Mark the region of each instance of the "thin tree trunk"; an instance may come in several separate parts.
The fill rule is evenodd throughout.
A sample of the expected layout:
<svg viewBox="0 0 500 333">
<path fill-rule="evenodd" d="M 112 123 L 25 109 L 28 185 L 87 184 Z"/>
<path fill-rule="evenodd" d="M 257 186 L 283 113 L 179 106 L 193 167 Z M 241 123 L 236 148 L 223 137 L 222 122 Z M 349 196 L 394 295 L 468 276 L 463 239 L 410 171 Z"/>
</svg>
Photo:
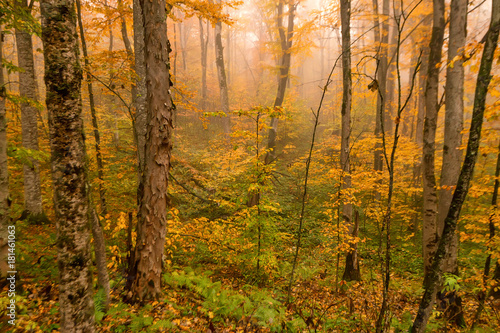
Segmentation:
<svg viewBox="0 0 500 333">
<path fill-rule="evenodd" d="M 18 60 L 18 66 L 25 70 L 19 73 L 19 90 L 21 96 L 30 100 L 29 102 L 25 101 L 21 103 L 22 144 L 24 148 L 36 151 L 39 150 L 37 120 L 37 109 L 34 105 L 37 101 L 37 91 L 38 91 L 35 74 L 32 39 L 29 33 L 16 28 L 15 30 Z M 25 209 L 29 219 L 38 220 L 37 215 L 43 214 L 39 163 L 35 158 L 30 158 L 30 164 L 23 164 Z M 16 0 L 16 7 L 30 13 L 28 6 L 27 0 Z"/>
<path fill-rule="evenodd" d="M 340 4 L 342 32 L 342 60 L 343 82 L 343 92 L 341 112 L 342 116 L 340 166 L 343 174 L 343 183 L 342 188 L 344 192 L 344 201 L 342 205 L 342 215 L 344 223 L 348 228 L 351 237 L 358 233 L 352 220 L 353 209 L 352 204 L 348 202 L 351 199 L 345 194 L 351 190 L 350 146 L 351 120 L 352 87 L 351 66 L 351 57 L 350 24 L 351 4 L 349 0 L 341 0 Z M 349 281 L 361 279 L 357 254 L 357 246 L 356 242 L 350 241 L 350 249 L 346 256 L 346 264 L 343 276 L 343 279 Z"/>
<path fill-rule="evenodd" d="M 495 220 L 498 209 L 498 194 L 500 186 L 500 144 L 499 142 L 497 157 L 497 162 L 496 166 L 494 187 L 493 191 L 491 204 L 493 212 L 489 218 L 489 240 L 491 243 L 496 234 Z M 481 290 L 479 297 L 480 302 L 474 318 L 473 324 L 471 326 L 471 330 L 474 329 L 484 308 L 485 301 L 490 295 L 499 298 L 500 294 L 499 288 L 500 278 L 500 267 L 497 259 L 496 262 L 496 267 L 493 279 L 494 279 L 494 283 L 491 287 L 489 291 L 483 292 Z M 490 246 L 488 246 L 488 255 L 486 259 L 483 275 L 483 287 L 487 289 L 490 272 L 492 255 L 492 250 Z"/>
<path fill-rule="evenodd" d="M 92 229 L 92 233 L 94 241 L 94 246 L 96 265 L 97 268 L 98 284 L 103 289 L 105 296 L 105 301 L 104 305 L 105 309 L 105 313 L 109 309 L 110 301 L 110 285 L 108 272 L 107 267 L 106 253 L 106 249 L 102 226 L 100 222 L 99 217 L 94 207 L 90 206 L 90 218 Z"/>
<path fill-rule="evenodd" d="M 89 96 L 89 101 L 94 132 L 96 155 L 99 183 L 99 192 L 101 203 L 101 211 L 104 216 L 106 212 L 105 191 L 102 185 L 103 175 L 103 165 L 100 148 L 100 135 L 98 127 L 97 118 L 94 101 L 92 81 L 85 37 L 82 19 L 81 6 L 80 0 L 76 0 L 77 15 L 84 58 L 84 62 L 86 74 L 86 79 Z M 98 215 L 89 200 L 90 212 L 89 218 L 91 222 L 94 245 L 94 250 L 95 254 L 99 286 L 103 289 L 106 297 L 105 306 L 106 311 L 108 310 L 110 301 L 110 287 L 106 261 L 106 248 L 102 229 L 100 225 Z"/>
<path fill-rule="evenodd" d="M 447 247 L 451 242 L 455 233 L 461 209 L 469 188 L 478 154 L 485 107 L 489 84 L 491 80 L 491 70 L 494 59 L 494 55 L 498 42 L 498 38 L 500 30 L 500 0 L 493 0 L 490 27 L 484 39 L 485 44 L 477 79 L 472 117 L 467 148 L 464 161 L 445 222 L 442 237 L 440 238 L 438 248 L 434 256 L 431 268 L 427 270 L 424 280 L 424 291 L 419 308 L 411 329 L 411 333 L 417 333 L 424 332 L 431 312 L 437 290 L 441 283 L 442 269 L 446 254 Z"/>
<path fill-rule="evenodd" d="M 382 131 L 382 123 L 385 123 L 386 95 L 386 90 L 387 86 L 386 82 L 388 62 L 388 53 L 389 27 L 388 23 L 389 17 L 390 4 L 389 0 L 383 0 L 382 17 L 382 21 L 380 25 L 378 6 L 378 0 L 373 0 L 372 3 L 375 16 L 375 27 L 376 25 L 375 33 L 379 32 L 379 37 L 374 39 L 379 42 L 378 45 L 378 60 L 377 77 L 379 93 L 377 96 L 377 106 L 376 117 L 375 136 L 380 139 Z M 382 147 L 381 143 L 377 141 L 374 152 L 374 167 L 375 171 L 383 171 L 383 164 Z"/>
<path fill-rule="evenodd" d="M 226 75 L 224 60 L 224 55 L 222 41 L 222 22 L 218 20 L 215 26 L 215 49 L 217 70 L 220 92 L 220 96 L 222 111 L 227 115 L 223 119 L 224 132 L 228 135 L 231 131 L 231 123 L 229 109 L 229 103 L 227 82 Z M 221 4 L 221 0 L 218 0 L 219 5 Z"/>
<path fill-rule="evenodd" d="M 425 100 L 426 114 L 424 124 L 424 131 L 423 138 L 424 142 L 423 151 L 423 174 L 424 186 L 423 191 L 424 203 L 423 208 L 424 212 L 423 223 L 423 243 L 424 265 L 426 273 L 430 267 L 438 242 L 439 238 L 436 219 L 438 211 L 435 170 L 435 140 L 439 107 L 438 93 L 439 85 L 439 65 L 441 58 L 445 26 L 444 15 L 444 0 L 433 0 L 433 24 L 430 45 L 427 80 L 425 94 Z"/>
<path fill-rule="evenodd" d="M 8 247 L 8 234 L 10 222 L 11 222 L 9 213 L 10 211 L 9 186 L 8 159 L 7 152 L 8 142 L 7 144 L 6 125 L 6 110 L 5 106 L 6 92 L 4 82 L 3 67 L 0 65 L 0 278 L 3 280 L 6 276 L 8 271 L 10 270 L 7 265 Z M 3 57 L 3 26 L 0 25 L 0 62 Z"/>
<path fill-rule="evenodd" d="M 288 3 L 288 25 L 286 31 L 283 25 L 283 9 L 285 1 L 284 0 L 280 0 L 278 4 L 277 17 L 277 25 L 279 34 L 281 49 L 281 54 L 279 70 L 278 89 L 274 104 L 274 107 L 281 107 L 284 100 L 290 70 L 291 60 L 291 54 L 290 50 L 292 46 L 294 29 L 294 23 L 296 4 L 292 3 Z M 276 160 L 276 142 L 278 123 L 278 118 L 271 118 L 268 135 L 268 152 L 265 158 L 265 163 L 269 164 Z"/>
<path fill-rule="evenodd" d="M 145 146 L 147 126 L 146 98 L 147 94 L 146 83 L 146 73 L 144 37 L 144 20 L 140 0 L 133 0 L 133 17 L 135 64 L 135 74 L 136 72 L 135 89 L 136 95 L 134 96 L 135 116 L 135 131 L 137 138 L 137 146 L 138 168 L 139 184 L 142 180 L 142 175 L 144 167 L 145 155 Z"/>
<path fill-rule="evenodd" d="M 101 152 L 100 135 L 94 98 L 91 73 L 90 72 L 90 66 L 83 24 L 81 10 L 81 5 L 80 0 L 76 1 L 78 21 L 80 36 L 84 58 L 84 63 L 86 75 L 86 80 L 89 97 L 89 102 L 91 114 L 95 143 L 98 178 L 99 179 L 98 188 L 102 214 L 105 215 L 107 211 L 105 196 L 105 189 L 103 185 L 104 176 L 102 155 Z"/>
<path fill-rule="evenodd" d="M 209 29 L 207 29 L 207 34 L 206 39 L 204 32 L 203 21 L 201 17 L 199 19 L 199 30 L 200 38 L 201 58 L 202 74 L 201 91 L 201 99 L 200 108 L 204 111 L 206 107 L 207 91 L 207 65 L 208 37 L 208 33 Z"/>
<path fill-rule="evenodd" d="M 61 320 L 60 327 L 61 332 L 95 332 L 94 305 L 92 294 L 92 284 L 90 246 L 90 234 L 88 216 L 88 205 L 84 139 L 80 88 L 82 79 L 82 72 L 78 59 L 78 49 L 75 4 L 73 0 L 41 0 L 42 24 L 42 37 L 45 60 L 46 102 L 49 115 L 50 140 L 52 157 L 52 170 L 54 190 L 54 201 L 58 238 L 59 298 Z"/>
<path fill-rule="evenodd" d="M 137 238 L 135 251 L 131 269 L 131 281 L 128 287 L 131 292 L 128 296 L 132 302 L 142 302 L 153 299 L 158 299 L 161 294 L 161 277 L 169 201 L 167 194 L 171 147 L 172 119 L 174 108 L 169 91 L 171 87 L 169 69 L 169 45 L 167 37 L 166 10 L 165 0 L 151 1 L 141 0 L 144 22 L 146 76 L 147 98 L 147 129 L 145 159 L 142 188 L 138 189 L 141 199 L 138 210 Z"/>
</svg>

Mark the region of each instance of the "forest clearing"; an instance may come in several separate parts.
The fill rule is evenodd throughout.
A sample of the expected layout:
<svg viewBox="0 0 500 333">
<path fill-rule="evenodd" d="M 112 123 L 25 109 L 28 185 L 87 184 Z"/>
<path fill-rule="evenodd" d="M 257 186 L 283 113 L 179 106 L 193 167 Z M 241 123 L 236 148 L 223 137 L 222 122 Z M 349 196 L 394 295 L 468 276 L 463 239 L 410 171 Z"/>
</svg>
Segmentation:
<svg viewBox="0 0 500 333">
<path fill-rule="evenodd" d="M 0 0 L 0 332 L 413 332 L 500 332 L 500 210 L 499 205 L 500 171 L 500 0 Z"/>
</svg>

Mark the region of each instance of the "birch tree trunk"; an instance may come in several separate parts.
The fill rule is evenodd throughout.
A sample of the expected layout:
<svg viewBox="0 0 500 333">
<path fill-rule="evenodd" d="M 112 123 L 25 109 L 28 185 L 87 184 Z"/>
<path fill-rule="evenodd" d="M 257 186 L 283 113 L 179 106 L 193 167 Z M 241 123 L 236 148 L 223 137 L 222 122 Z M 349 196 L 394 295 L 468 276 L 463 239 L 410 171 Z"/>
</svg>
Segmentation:
<svg viewBox="0 0 500 333">
<path fill-rule="evenodd" d="M 19 73 L 19 90 L 21 97 L 28 99 L 30 101 L 22 101 L 21 106 L 22 142 L 23 147 L 35 151 L 39 150 L 37 120 L 37 107 L 33 104 L 37 102 L 37 85 L 35 75 L 32 38 L 28 32 L 15 28 L 18 62 L 18 66 L 25 70 Z M 39 166 L 39 162 L 35 158 L 30 158 L 30 164 L 23 164 L 25 207 L 25 211 L 29 219 L 37 220 L 43 212 Z M 16 6 L 24 11 L 31 12 L 28 7 L 27 0 L 16 0 Z"/>
<path fill-rule="evenodd" d="M 54 190 L 54 202 L 56 217 L 59 277 L 59 295 L 61 322 L 60 327 L 61 332 L 95 332 L 94 319 L 94 306 L 92 294 L 92 285 L 90 249 L 90 234 L 88 216 L 88 201 L 86 183 L 85 149 L 80 88 L 82 79 L 82 72 L 78 59 L 78 49 L 75 4 L 73 0 L 41 0 L 42 24 L 42 37 L 45 61 L 46 102 L 49 115 L 50 141 L 52 157 L 52 171 Z"/>
<path fill-rule="evenodd" d="M 161 276 L 166 232 L 169 201 L 167 194 L 171 147 L 172 119 L 174 108 L 169 91 L 171 86 L 169 76 L 169 47 L 167 35 L 165 0 L 141 0 L 144 22 L 145 50 L 147 101 L 147 131 L 144 168 L 142 186 L 139 190 L 140 201 L 138 211 L 137 238 L 134 256 L 131 267 L 131 278 L 129 298 L 133 302 L 142 302 L 159 298 L 161 294 Z"/>
<path fill-rule="evenodd" d="M 424 124 L 423 143 L 423 182 L 424 180 L 423 197 L 424 201 L 423 208 L 424 212 L 423 221 L 423 240 L 424 270 L 427 272 L 430 268 L 437 244 L 439 238 L 437 226 L 437 210 L 438 212 L 435 170 L 435 141 L 439 104 L 438 96 L 439 80 L 439 65 L 441 58 L 445 26 L 444 13 L 444 0 L 433 0 L 433 24 L 430 45 L 427 80 L 425 94 L 425 108 L 426 112 Z"/>
<path fill-rule="evenodd" d="M 227 115 L 223 119 L 223 125 L 225 134 L 228 135 L 231 131 L 231 123 L 229 109 L 229 103 L 227 81 L 224 60 L 224 55 L 222 41 L 222 24 L 220 20 L 217 20 L 215 27 L 215 50 L 217 70 L 220 92 L 220 98 L 222 111 Z M 218 0 L 219 5 L 221 4 L 221 0 Z"/>
<path fill-rule="evenodd" d="M 7 148 L 8 146 L 6 132 L 6 110 L 5 106 L 6 92 L 4 84 L 3 68 L 0 64 L 0 278 L 4 279 L 8 270 L 7 264 L 8 246 L 8 227 L 10 224 L 10 218 L 9 213 L 10 209 L 9 188 L 9 182 Z M 0 24 L 0 63 L 3 56 L 3 28 Z"/>
<path fill-rule="evenodd" d="M 349 197 L 344 195 L 351 189 L 350 162 L 350 143 L 351 121 L 352 88 L 351 67 L 351 55 L 350 26 L 351 4 L 349 0 L 341 0 L 340 4 L 342 33 L 342 59 L 343 81 L 343 92 L 341 114 L 342 116 L 340 166 L 343 172 L 343 181 L 344 201 L 342 205 L 342 213 L 343 221 L 348 228 L 350 236 L 354 236 L 357 232 L 354 228 L 354 224 L 352 220 L 353 210 L 352 204 L 348 203 Z M 350 246 L 351 250 L 348 251 L 346 258 L 346 264 L 343 276 L 343 279 L 349 281 L 361 279 L 359 269 L 359 263 L 357 255 L 357 248 L 356 243 L 351 241 Z"/>
<path fill-rule="evenodd" d="M 441 172 L 439 195 L 438 224 L 438 234 L 440 237 L 444 226 L 444 222 L 451 202 L 453 191 L 457 183 L 460 172 L 460 168 L 462 157 L 462 153 L 459 148 L 462 140 L 461 132 L 463 128 L 464 102 L 464 83 L 463 52 L 466 40 L 467 8 L 468 0 L 452 0 L 451 5 L 449 35 L 448 60 L 445 93 L 445 121 L 443 155 L 443 162 Z M 444 271 L 449 273 L 458 274 L 457 256 L 458 254 L 458 239 L 456 234 L 447 252 L 450 256 L 445 259 Z"/>
<path fill-rule="evenodd" d="M 467 194 L 473 174 L 478 153 L 481 136 L 481 132 L 488 89 L 489 84 L 491 80 L 491 72 L 495 50 L 497 46 L 500 29 L 500 0 L 493 0 L 490 27 L 484 39 L 485 44 L 477 79 L 472 117 L 467 148 L 463 164 L 461 170 L 444 225 L 444 229 L 432 262 L 432 266 L 427 270 L 424 280 L 424 294 L 422 297 L 418 311 L 410 331 L 413 333 L 418 333 L 425 332 L 426 326 L 431 313 L 437 290 L 441 284 L 442 269 L 446 255 L 447 248 L 452 241 L 456 230 L 458 220 L 462 206 Z"/>
</svg>

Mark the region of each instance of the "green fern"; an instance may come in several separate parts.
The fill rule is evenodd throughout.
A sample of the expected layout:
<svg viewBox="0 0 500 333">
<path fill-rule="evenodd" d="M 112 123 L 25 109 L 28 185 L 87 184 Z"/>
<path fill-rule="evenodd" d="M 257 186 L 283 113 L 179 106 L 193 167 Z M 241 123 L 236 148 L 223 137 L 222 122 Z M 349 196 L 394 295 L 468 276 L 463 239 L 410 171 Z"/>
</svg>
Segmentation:
<svg viewBox="0 0 500 333">
<path fill-rule="evenodd" d="M 96 322 L 100 322 L 104 316 L 105 314 L 105 308 L 106 296 L 104 291 L 102 288 L 95 294 L 94 298 L 95 316 Z"/>
</svg>

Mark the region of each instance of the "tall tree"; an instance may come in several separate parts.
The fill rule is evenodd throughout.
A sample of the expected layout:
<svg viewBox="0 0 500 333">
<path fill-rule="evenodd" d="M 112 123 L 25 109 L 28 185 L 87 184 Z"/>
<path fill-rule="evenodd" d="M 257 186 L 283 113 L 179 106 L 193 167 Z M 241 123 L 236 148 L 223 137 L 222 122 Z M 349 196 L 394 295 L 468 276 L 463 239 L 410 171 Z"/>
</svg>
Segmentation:
<svg viewBox="0 0 500 333">
<path fill-rule="evenodd" d="M 215 50 L 217 70 L 220 92 L 220 97 L 222 110 L 226 115 L 223 119 L 223 124 L 225 133 L 229 134 L 231 130 L 231 125 L 229 109 L 229 102 L 227 81 L 225 68 L 223 47 L 222 42 L 222 23 L 220 19 L 218 19 L 215 25 Z M 221 5 L 221 0 L 218 0 L 219 5 Z"/>
<path fill-rule="evenodd" d="M 6 118 L 6 109 L 5 107 L 6 91 L 4 84 L 3 65 L 2 66 L 3 52 L 3 28 L 0 24 L 0 278 L 4 279 L 7 273 L 8 235 L 8 227 L 10 223 L 9 210 L 10 206 L 9 193 L 9 178 L 7 162 L 8 162 L 7 151 Z"/>
<path fill-rule="evenodd" d="M 375 19 L 374 20 L 375 27 L 374 31 L 375 35 L 375 41 L 378 42 L 377 59 L 378 57 L 377 76 L 378 88 L 376 117 L 375 136 L 380 138 L 382 131 L 382 127 L 385 121 L 386 97 L 388 58 L 389 25 L 389 14 L 390 4 L 389 0 L 383 0 L 382 7 L 382 13 L 381 24 L 380 22 L 378 4 L 378 0 L 373 0 L 372 2 Z M 374 152 L 374 167 L 375 171 L 382 171 L 383 165 L 382 146 L 380 142 L 377 142 Z"/>
<path fill-rule="evenodd" d="M 61 322 L 61 332 L 94 332 L 94 307 L 92 295 L 92 285 L 90 247 L 90 234 L 88 216 L 88 202 L 86 184 L 85 148 L 83 128 L 81 97 L 80 91 L 82 78 L 82 72 L 78 58 L 78 48 L 75 5 L 73 0 L 41 0 L 42 24 L 42 37 L 45 61 L 46 102 L 49 115 L 50 141 L 52 157 L 52 170 L 54 190 L 54 202 L 56 217 L 59 277 L 59 295 Z"/>
<path fill-rule="evenodd" d="M 208 52 L 209 34 L 209 30 L 207 25 L 207 33 L 205 37 L 203 23 L 203 19 L 199 16 L 199 33 L 200 37 L 201 59 L 202 80 L 201 85 L 201 100 L 200 107 L 203 111 L 206 107 L 207 91 L 207 58 Z M 208 20 L 207 23 L 208 26 Z"/>
<path fill-rule="evenodd" d="M 84 30 L 82 17 L 80 0 L 76 0 L 77 13 L 80 37 L 84 59 L 84 63 L 86 74 L 87 89 L 89 97 L 89 103 L 91 114 L 95 142 L 96 158 L 97 170 L 99 182 L 98 187 L 99 195 L 101 206 L 101 210 L 104 216 L 107 210 L 106 208 L 105 191 L 103 183 L 104 178 L 103 161 L 101 151 L 101 145 L 100 134 L 94 97 L 92 79 L 90 70 L 90 66 L 85 35 Z"/>
<path fill-rule="evenodd" d="M 137 145 L 138 166 L 139 181 L 141 181 L 144 164 L 146 134 L 147 128 L 146 123 L 147 119 L 146 104 L 147 89 L 146 88 L 146 71 L 144 37 L 144 20 L 140 0 L 133 0 L 133 19 L 134 41 L 135 69 L 136 76 L 135 87 L 134 105 L 135 109 L 135 129 Z"/>
<path fill-rule="evenodd" d="M 81 6 L 80 0 L 76 0 L 77 15 L 81 41 L 84 58 L 84 62 L 86 74 L 86 80 L 89 97 L 89 101 L 95 140 L 96 158 L 99 183 L 98 187 L 100 198 L 102 215 L 106 215 L 106 205 L 104 188 L 102 183 L 103 179 L 103 165 L 100 147 L 100 134 L 98 125 L 94 99 L 93 88 L 86 42 L 83 25 Z M 92 201 L 89 196 L 89 207 L 90 205 L 89 217 L 91 222 L 94 244 L 94 248 L 98 278 L 98 284 L 103 289 L 105 296 L 105 309 L 108 309 L 110 301 L 110 290 L 109 277 L 107 269 L 106 254 L 106 250 L 103 232 L 98 216 L 93 206 Z"/>
<path fill-rule="evenodd" d="M 351 189 L 350 162 L 350 144 L 351 122 L 352 87 L 351 64 L 351 52 L 350 27 L 351 5 L 350 0 L 341 0 L 340 5 L 342 33 L 342 54 L 343 92 L 341 112 L 342 119 L 341 134 L 341 146 L 340 161 L 343 174 L 343 186 L 344 195 Z M 357 247 L 355 242 L 350 242 L 350 249 L 347 253 L 345 271 L 344 269 L 343 279 L 348 281 L 361 279 L 359 268 L 359 263 L 357 253 Z M 349 232 L 352 236 L 356 236 L 355 224 L 352 220 L 353 210 L 352 204 L 348 202 L 349 198 L 347 197 L 342 205 L 342 215 L 344 223 L 348 226 Z"/>
<path fill-rule="evenodd" d="M 454 237 L 460 212 L 468 191 L 473 174 L 478 154 L 481 135 L 481 131 L 488 89 L 489 84 L 491 80 L 491 71 L 494 58 L 494 54 L 497 47 L 500 28 L 500 0 L 493 0 L 490 25 L 485 37 L 483 40 L 485 44 L 477 78 L 472 117 L 467 148 L 460 174 L 445 221 L 443 232 L 438 245 L 437 250 L 433 258 L 432 265 L 426 272 L 424 280 L 424 291 L 417 314 L 412 325 L 411 332 L 416 333 L 425 332 L 426 327 L 432 308 L 437 290 L 441 284 L 442 269 L 448 247 Z"/>
<path fill-rule="evenodd" d="M 21 104 L 22 143 L 24 148 L 35 151 L 39 150 L 38 138 L 37 115 L 38 111 L 35 105 L 37 101 L 37 87 L 35 75 L 32 38 L 30 33 L 17 25 L 15 30 L 18 61 L 18 65 L 24 70 L 19 73 L 19 88 L 20 94 L 25 100 Z M 43 213 L 39 163 L 36 159 L 31 158 L 29 163 L 25 163 L 23 167 L 24 183 L 25 207 L 25 212 L 29 218 L 34 218 Z M 31 10 L 28 6 L 27 0 L 16 0 L 16 5 L 21 12 L 25 15 L 30 15 Z"/>
<path fill-rule="evenodd" d="M 438 237 L 441 237 L 445 219 L 452 199 L 452 191 L 455 187 L 459 176 L 462 157 L 460 147 L 462 139 L 461 134 L 463 126 L 464 104 L 464 71 L 463 64 L 464 60 L 463 53 L 466 41 L 467 9 L 468 0 L 452 0 L 450 13 L 448 57 L 445 92 L 445 120 L 443 154 L 443 161 L 440 180 L 437 226 Z M 456 233 L 447 248 L 443 271 L 447 273 L 458 274 L 458 237 Z M 461 326 L 466 325 L 462 314 L 460 296 L 454 292 L 450 292 L 445 295 L 447 304 L 453 304 L 446 313 L 448 318 Z"/>
<path fill-rule="evenodd" d="M 445 26 L 444 14 L 445 10 L 444 4 L 444 0 L 433 0 L 433 23 L 431 39 L 429 47 L 430 52 L 429 55 L 427 79 L 425 94 L 425 115 L 423 139 L 423 182 L 424 180 L 423 197 L 424 201 L 423 208 L 423 243 L 424 267 L 426 271 L 430 268 L 433 256 L 435 252 L 438 240 L 437 221 L 436 223 L 437 211 L 437 198 L 435 168 L 435 140 L 439 107 L 439 100 L 438 96 L 439 88 L 439 65 L 441 61 L 442 50 Z"/>
<path fill-rule="evenodd" d="M 462 139 L 461 132 L 463 128 L 464 102 L 464 70 L 463 65 L 464 59 L 463 55 L 466 39 L 467 9 L 468 0 L 452 0 L 451 5 L 449 30 L 448 63 L 446 70 L 445 103 L 445 121 L 443 155 L 443 162 L 441 172 L 439 195 L 438 224 L 438 235 L 440 236 L 444 227 L 444 221 L 446 217 L 452 197 L 452 190 L 456 185 L 460 172 L 460 166 L 462 158 L 462 153 L 460 147 Z M 451 256 L 447 258 L 444 269 L 445 272 L 456 274 L 458 269 L 457 263 L 458 247 L 458 240 L 456 235 L 448 252 Z"/>
<path fill-rule="evenodd" d="M 291 64 L 291 51 L 293 39 L 295 12 L 297 5 L 292 0 L 288 0 L 288 24 L 286 28 L 283 24 L 283 13 L 285 0 L 279 0 L 277 10 L 277 26 L 279 35 L 279 39 L 281 51 L 279 63 L 279 76 L 277 92 L 274 104 L 274 107 L 281 107 L 284 100 Z M 265 163 L 269 164 L 276 159 L 276 142 L 278 123 L 278 118 L 274 117 L 271 119 L 268 137 L 268 152 L 265 158 Z"/>
<path fill-rule="evenodd" d="M 152 299 L 157 299 L 161 293 L 160 284 L 166 232 L 167 217 L 169 201 L 167 194 L 168 178 L 170 163 L 172 120 L 174 107 L 169 93 L 171 86 L 169 78 L 169 45 L 167 37 L 167 33 L 165 0 L 157 0 L 151 1 L 141 0 L 144 21 L 145 51 L 147 99 L 147 131 L 144 168 L 142 185 L 139 189 L 140 201 L 138 211 L 137 238 L 135 252 L 131 264 L 130 300 L 134 302 L 141 302 Z"/>
</svg>

